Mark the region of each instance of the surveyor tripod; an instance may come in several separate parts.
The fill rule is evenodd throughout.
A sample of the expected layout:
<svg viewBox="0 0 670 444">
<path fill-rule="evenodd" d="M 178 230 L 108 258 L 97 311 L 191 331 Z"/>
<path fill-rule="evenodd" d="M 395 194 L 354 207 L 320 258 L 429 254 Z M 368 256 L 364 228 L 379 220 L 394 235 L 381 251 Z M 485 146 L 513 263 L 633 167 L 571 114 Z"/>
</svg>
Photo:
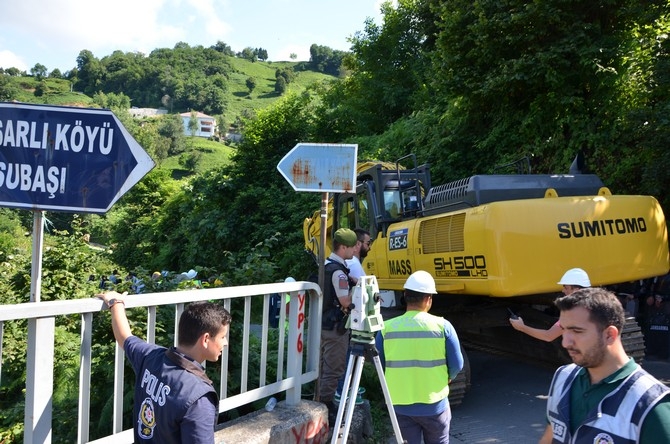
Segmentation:
<svg viewBox="0 0 670 444">
<path fill-rule="evenodd" d="M 378 376 L 385 399 L 388 412 L 391 420 L 397 443 L 400 444 L 404 443 L 393 407 L 380 359 L 374 341 L 374 334 L 353 331 L 349 349 L 350 353 L 336 419 L 331 444 L 346 444 L 356 402 L 360 380 L 366 356 L 371 357 L 377 371 Z M 344 425 L 342 422 L 346 407 L 346 414 Z"/>
</svg>

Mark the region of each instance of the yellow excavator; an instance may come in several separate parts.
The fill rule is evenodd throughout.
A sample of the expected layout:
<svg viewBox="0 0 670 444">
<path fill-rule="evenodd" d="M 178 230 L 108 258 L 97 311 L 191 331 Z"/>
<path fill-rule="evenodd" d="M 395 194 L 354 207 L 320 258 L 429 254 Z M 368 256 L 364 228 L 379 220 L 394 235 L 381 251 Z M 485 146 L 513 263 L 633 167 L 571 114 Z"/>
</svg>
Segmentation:
<svg viewBox="0 0 670 444">
<path fill-rule="evenodd" d="M 439 294 L 433 301 L 432 312 L 443 316 L 452 322 L 464 344 L 556 364 L 569 360 L 560 346 L 560 339 L 552 343 L 545 343 L 512 329 L 508 320 L 510 311 L 522 316 L 526 324 L 546 329 L 558 319 L 552 302 L 562 291 L 557 282 L 566 270 L 578 267 L 587 271 L 593 286 L 607 286 L 645 279 L 666 274 L 670 268 L 666 222 L 662 209 L 655 197 L 638 195 L 613 195 L 597 176 L 580 172 L 581 157 L 576 158 L 568 174 L 544 175 L 527 173 L 479 175 L 432 187 L 429 164 L 419 165 L 411 154 L 394 162 L 358 162 L 356 190 L 335 194 L 328 201 L 325 258 L 330 252 L 332 234 L 340 227 L 368 229 L 374 242 L 363 264 L 366 274 L 375 276 L 380 290 L 384 290 L 383 306 L 402 309 L 402 287 L 408 276 L 416 270 L 426 270 L 434 276 Z M 316 211 L 303 225 L 305 248 L 315 259 L 319 257 L 321 226 L 320 212 Z M 624 341 L 629 354 L 640 360 L 644 355 L 644 338 L 632 316 L 624 333 Z M 450 395 L 451 404 L 457 404 L 467 389 L 469 378 L 467 370 Z"/>
</svg>

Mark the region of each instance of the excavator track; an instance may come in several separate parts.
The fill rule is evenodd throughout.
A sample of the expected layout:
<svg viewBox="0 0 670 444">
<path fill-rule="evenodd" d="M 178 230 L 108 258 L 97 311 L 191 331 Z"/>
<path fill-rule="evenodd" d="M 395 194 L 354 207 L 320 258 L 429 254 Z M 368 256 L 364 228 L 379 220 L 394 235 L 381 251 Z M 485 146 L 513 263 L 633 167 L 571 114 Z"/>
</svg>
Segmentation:
<svg viewBox="0 0 670 444">
<path fill-rule="evenodd" d="M 451 408 L 456 407 L 461 404 L 470 388 L 471 382 L 471 369 L 469 360 L 466 352 L 462 345 L 461 349 L 464 359 L 464 365 L 462 371 L 457 376 L 449 385 L 449 389 L 450 389 L 448 398 Z"/>
<path fill-rule="evenodd" d="M 637 322 L 634 317 L 627 317 L 622 334 L 622 340 L 624 347 L 628 354 L 630 356 L 634 358 L 636 362 L 641 363 L 645 356 L 645 342 L 642 330 L 640 326 Z"/>
</svg>

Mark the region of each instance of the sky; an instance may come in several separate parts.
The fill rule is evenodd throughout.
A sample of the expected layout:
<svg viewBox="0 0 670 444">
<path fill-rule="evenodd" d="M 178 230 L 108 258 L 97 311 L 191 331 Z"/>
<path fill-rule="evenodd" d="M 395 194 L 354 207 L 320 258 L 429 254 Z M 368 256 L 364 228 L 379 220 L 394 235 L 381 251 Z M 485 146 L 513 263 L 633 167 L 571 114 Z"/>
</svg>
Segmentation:
<svg viewBox="0 0 670 444">
<path fill-rule="evenodd" d="M 290 60 L 291 53 L 295 53 L 298 61 L 309 60 L 309 48 L 313 43 L 339 50 L 350 50 L 350 45 L 347 39 L 363 29 L 366 18 L 371 18 L 381 24 L 380 6 L 383 0 L 116 0 L 104 3 L 96 0 L 0 0 L 0 68 L 14 67 L 28 72 L 38 63 L 44 65 L 49 73 L 56 67 L 63 73 L 75 67 L 77 57 L 82 50 L 90 50 L 96 58 L 101 59 L 115 51 L 148 53 L 157 48 L 173 48 L 178 42 L 209 47 L 222 40 L 237 53 L 247 47 L 267 49 L 270 61 Z"/>
</svg>

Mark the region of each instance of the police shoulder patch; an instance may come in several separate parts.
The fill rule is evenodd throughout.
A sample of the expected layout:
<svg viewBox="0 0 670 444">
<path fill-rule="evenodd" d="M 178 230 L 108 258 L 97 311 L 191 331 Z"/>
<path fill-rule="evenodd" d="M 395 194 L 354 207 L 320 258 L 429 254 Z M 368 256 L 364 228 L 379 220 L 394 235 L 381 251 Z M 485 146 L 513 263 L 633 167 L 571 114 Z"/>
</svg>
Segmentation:
<svg viewBox="0 0 670 444">
<path fill-rule="evenodd" d="M 340 274 L 338 283 L 339 289 L 347 289 L 349 288 L 349 284 L 348 277 L 346 276 L 347 275 L 343 273 L 341 274 Z"/>
</svg>

